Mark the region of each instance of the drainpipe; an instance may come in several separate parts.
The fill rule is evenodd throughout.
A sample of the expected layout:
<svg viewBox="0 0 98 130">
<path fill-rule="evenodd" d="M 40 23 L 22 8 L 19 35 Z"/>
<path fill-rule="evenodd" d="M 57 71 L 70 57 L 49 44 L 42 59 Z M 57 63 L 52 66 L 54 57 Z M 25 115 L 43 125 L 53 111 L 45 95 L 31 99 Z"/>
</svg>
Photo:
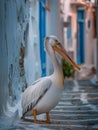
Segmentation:
<svg viewBox="0 0 98 130">
<path fill-rule="evenodd" d="M 97 35 L 96 48 L 96 84 L 98 84 L 98 0 L 95 1 L 96 13 L 96 31 Z"/>
</svg>

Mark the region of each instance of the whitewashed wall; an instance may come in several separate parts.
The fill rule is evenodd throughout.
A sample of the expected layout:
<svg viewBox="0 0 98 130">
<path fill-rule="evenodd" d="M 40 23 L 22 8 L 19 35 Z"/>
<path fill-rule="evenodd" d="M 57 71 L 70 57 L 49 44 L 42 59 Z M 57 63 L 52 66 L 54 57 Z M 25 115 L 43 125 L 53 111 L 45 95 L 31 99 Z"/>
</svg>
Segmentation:
<svg viewBox="0 0 98 130">
<path fill-rule="evenodd" d="M 88 8 L 86 11 L 86 15 L 85 26 L 85 62 L 87 65 L 92 64 L 94 64 L 95 61 L 94 60 L 96 49 L 95 50 L 95 45 L 96 41 L 94 37 L 94 22 L 93 9 L 92 8 Z M 88 21 L 90 21 L 90 27 L 88 27 Z"/>
<path fill-rule="evenodd" d="M 6 109 L 6 105 L 7 101 L 6 103 L 8 96 L 8 89 L 7 87 L 8 83 L 7 78 L 8 80 L 8 68 L 7 70 L 8 64 L 8 59 L 7 61 L 8 57 L 8 47 L 6 39 L 6 32 L 5 34 L 6 30 L 5 25 L 6 24 L 5 19 L 6 12 L 5 8 L 4 4 L 5 6 L 5 1 L 0 1 L 0 114 Z"/>
<path fill-rule="evenodd" d="M 32 84 L 34 80 L 38 79 L 41 75 L 41 70 L 40 55 L 40 49 L 39 34 L 39 1 L 35 0 L 31 0 L 30 3 L 30 14 L 29 21 L 28 36 L 26 47 L 25 62 L 25 73 L 27 84 L 27 85 L 31 85 Z"/>
<path fill-rule="evenodd" d="M 24 60 L 26 43 L 28 26 L 29 14 L 29 1 L 27 0 L 5 0 L 3 1 L 4 0 L 0 1 L 0 30 L 1 28 L 0 35 L 0 61 L 0 81 L 0 113 L 6 109 L 6 105 L 8 101 L 10 105 L 14 105 L 17 103 L 21 96 L 21 93 L 25 88 L 27 84 L 26 83 L 25 73 L 24 66 Z"/>
<path fill-rule="evenodd" d="M 46 24 L 46 33 L 47 37 L 49 35 L 54 35 L 58 37 L 58 39 L 61 41 L 62 45 L 64 40 L 63 39 L 63 23 L 60 11 L 60 0 L 50 0 L 49 3 L 50 7 L 49 5 L 50 9 L 50 11 L 47 11 L 47 13 L 46 18 L 47 16 L 46 21 L 47 21 Z M 47 73 L 48 75 L 52 73 L 53 73 L 53 68 L 51 63 L 51 59 L 47 56 Z"/>
<path fill-rule="evenodd" d="M 11 104 L 15 103 L 16 100 L 17 102 L 19 97 L 20 99 L 20 94 L 23 88 L 24 89 L 26 86 L 26 82 L 24 66 L 24 60 L 26 44 L 26 40 L 27 36 L 26 34 L 28 29 L 29 11 L 29 1 L 21 0 L 22 1 L 16 0 L 16 1 L 11 0 L 6 2 L 6 32 L 7 36 L 8 50 L 8 81 L 9 93 Z"/>
<path fill-rule="evenodd" d="M 76 52 L 76 48 L 77 44 L 76 46 L 77 40 L 77 36 L 76 38 L 77 30 L 77 9 L 73 7 L 70 6 L 70 4 L 71 0 L 67 0 L 65 1 L 61 0 L 63 3 L 63 10 L 64 14 L 63 12 L 63 18 L 64 22 L 70 22 L 71 30 L 71 37 L 70 41 L 68 41 L 67 36 L 67 26 L 65 27 L 63 31 L 64 31 L 64 45 L 67 50 L 68 51 L 73 53 L 73 56 L 72 56 L 76 62 L 76 54 L 77 56 Z M 71 21 L 69 21 L 70 18 Z"/>
</svg>

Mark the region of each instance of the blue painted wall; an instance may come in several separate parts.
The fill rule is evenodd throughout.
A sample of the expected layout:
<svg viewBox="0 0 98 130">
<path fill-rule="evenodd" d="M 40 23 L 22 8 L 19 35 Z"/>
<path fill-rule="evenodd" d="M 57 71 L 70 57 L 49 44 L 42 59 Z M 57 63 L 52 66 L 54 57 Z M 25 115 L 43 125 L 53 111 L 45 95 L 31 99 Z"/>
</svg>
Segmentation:
<svg viewBox="0 0 98 130">
<path fill-rule="evenodd" d="M 46 35 L 46 11 L 44 7 L 42 5 L 40 1 L 39 4 L 39 23 L 40 37 L 40 54 L 41 64 L 42 76 L 41 74 L 42 77 L 46 75 L 46 54 L 44 50 L 44 39 Z M 46 0 L 40 0 L 45 4 L 46 2 Z"/>
</svg>

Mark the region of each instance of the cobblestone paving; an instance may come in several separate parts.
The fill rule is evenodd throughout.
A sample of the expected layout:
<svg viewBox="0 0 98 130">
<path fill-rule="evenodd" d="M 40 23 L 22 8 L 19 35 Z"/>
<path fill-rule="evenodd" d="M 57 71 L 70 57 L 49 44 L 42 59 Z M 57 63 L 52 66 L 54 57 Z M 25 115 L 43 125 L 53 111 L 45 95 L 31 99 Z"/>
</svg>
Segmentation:
<svg viewBox="0 0 98 130">
<path fill-rule="evenodd" d="M 82 81 L 66 81 L 65 84 L 65 89 L 62 95 L 62 97 L 60 101 L 56 107 L 50 112 L 51 123 L 49 124 L 34 124 L 32 118 L 31 118 L 27 121 L 28 120 L 22 121 L 24 120 L 13 120 L 11 125 L 7 129 L 6 122 L 5 125 L 5 129 L 1 127 L 1 129 L 0 130 L 46 130 L 50 129 L 61 130 L 98 130 L 98 86 L 94 86 L 90 81 L 86 80 L 84 82 L 84 80 Z M 10 122 L 10 119 L 9 120 Z"/>
</svg>

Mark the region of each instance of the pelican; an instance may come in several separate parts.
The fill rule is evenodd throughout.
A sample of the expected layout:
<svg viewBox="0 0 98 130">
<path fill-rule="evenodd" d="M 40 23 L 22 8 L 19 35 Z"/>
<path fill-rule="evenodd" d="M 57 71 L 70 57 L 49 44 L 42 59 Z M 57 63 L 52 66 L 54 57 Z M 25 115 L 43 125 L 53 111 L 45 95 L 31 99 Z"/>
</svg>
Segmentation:
<svg viewBox="0 0 98 130">
<path fill-rule="evenodd" d="M 23 116 L 22 115 L 23 119 L 25 116 L 33 115 L 34 117 L 34 123 L 39 123 L 43 122 L 46 123 L 50 123 L 49 111 L 55 107 L 59 101 L 61 97 L 61 95 L 64 89 L 64 78 L 61 65 L 60 64 L 56 56 L 56 54 L 55 52 L 59 53 L 61 56 L 65 58 L 65 60 L 66 60 L 78 70 L 80 70 L 80 68 L 69 56 L 67 52 L 63 47 L 56 36 L 50 36 L 45 38 L 45 48 L 49 55 L 52 61 L 54 69 L 54 71 L 52 75 L 41 78 L 40 79 L 36 81 L 24 91 L 22 98 L 22 102 Z M 42 113 L 46 113 L 46 120 L 44 120 L 42 121 L 37 119 L 37 115 L 42 114 Z"/>
</svg>

